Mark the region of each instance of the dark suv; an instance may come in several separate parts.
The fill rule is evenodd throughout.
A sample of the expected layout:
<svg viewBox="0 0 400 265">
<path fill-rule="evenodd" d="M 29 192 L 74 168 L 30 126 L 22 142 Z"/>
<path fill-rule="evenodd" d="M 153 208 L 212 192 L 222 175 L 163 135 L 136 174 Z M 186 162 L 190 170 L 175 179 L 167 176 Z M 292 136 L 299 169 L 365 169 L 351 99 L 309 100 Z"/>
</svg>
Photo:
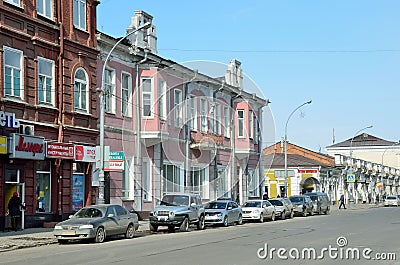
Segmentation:
<svg viewBox="0 0 400 265">
<path fill-rule="evenodd" d="M 167 194 L 162 199 L 160 205 L 150 212 L 150 222 L 149 226 L 151 231 L 157 231 L 159 226 L 167 226 L 169 232 L 174 232 L 176 227 L 178 227 L 180 231 L 188 231 L 190 224 L 196 224 L 198 229 L 200 230 L 205 228 L 205 210 L 202 204 L 202 201 L 199 195 L 195 194 Z"/>
<path fill-rule="evenodd" d="M 295 215 L 301 215 L 305 217 L 309 214 L 312 215 L 313 215 L 314 211 L 313 210 L 313 202 L 309 196 L 303 195 L 298 195 L 294 196 L 291 196 L 290 199 L 294 207 L 294 211 Z"/>
<path fill-rule="evenodd" d="M 303 194 L 309 196 L 313 202 L 313 204 L 314 212 L 320 214 L 324 213 L 325 214 L 329 214 L 330 208 L 329 198 L 328 197 L 326 193 L 320 192 L 311 192 Z"/>
</svg>

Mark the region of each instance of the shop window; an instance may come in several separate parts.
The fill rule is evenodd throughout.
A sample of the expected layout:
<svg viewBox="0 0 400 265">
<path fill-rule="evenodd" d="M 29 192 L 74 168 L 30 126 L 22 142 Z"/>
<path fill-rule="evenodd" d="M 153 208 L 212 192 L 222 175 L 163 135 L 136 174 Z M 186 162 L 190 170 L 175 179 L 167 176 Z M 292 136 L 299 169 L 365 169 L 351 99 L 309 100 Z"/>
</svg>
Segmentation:
<svg viewBox="0 0 400 265">
<path fill-rule="evenodd" d="M 37 161 L 36 182 L 36 212 L 42 212 L 47 213 L 51 212 L 51 180 L 50 161 Z"/>
</svg>

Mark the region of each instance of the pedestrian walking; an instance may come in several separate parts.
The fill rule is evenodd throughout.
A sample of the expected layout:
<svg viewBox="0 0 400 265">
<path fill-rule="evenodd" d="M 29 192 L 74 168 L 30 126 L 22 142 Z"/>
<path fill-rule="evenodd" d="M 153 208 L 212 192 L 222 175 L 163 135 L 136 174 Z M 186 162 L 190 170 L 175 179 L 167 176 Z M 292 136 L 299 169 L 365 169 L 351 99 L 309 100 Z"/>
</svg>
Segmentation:
<svg viewBox="0 0 400 265">
<path fill-rule="evenodd" d="M 23 205 L 21 200 L 18 194 L 18 192 L 14 192 L 12 197 L 9 201 L 8 206 L 9 214 L 11 217 L 11 229 L 17 231 L 21 216 L 21 208 L 25 208 Z"/>
<path fill-rule="evenodd" d="M 340 198 L 340 203 L 339 208 L 340 210 L 343 205 L 344 209 L 346 209 L 345 204 L 345 199 L 343 193 Z"/>
</svg>

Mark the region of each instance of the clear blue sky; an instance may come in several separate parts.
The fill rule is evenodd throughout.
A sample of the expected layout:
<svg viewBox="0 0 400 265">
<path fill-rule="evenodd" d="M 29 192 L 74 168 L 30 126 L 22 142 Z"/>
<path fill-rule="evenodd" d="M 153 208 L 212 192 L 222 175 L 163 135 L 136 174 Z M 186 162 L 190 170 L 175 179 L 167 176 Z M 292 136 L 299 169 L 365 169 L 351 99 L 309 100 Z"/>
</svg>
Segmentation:
<svg viewBox="0 0 400 265">
<path fill-rule="evenodd" d="M 352 138 L 357 131 L 369 125 L 375 126 L 365 132 L 387 140 L 400 141 L 400 1 L 396 0 L 334 0 L 295 0 L 291 1 L 249 0 L 160 1 L 102 0 L 98 8 L 98 30 L 115 37 L 124 36 L 135 10 L 143 10 L 152 15 L 157 31 L 159 55 L 179 63 L 198 60 L 212 61 L 226 64 L 233 58 L 241 60 L 244 73 L 251 78 L 271 102 L 270 107 L 277 133 L 271 141 L 278 141 L 283 138 L 285 123 L 291 112 L 305 101 L 312 99 L 312 104 L 304 107 L 290 118 L 288 126 L 288 141 L 312 150 L 325 152 L 325 147 L 331 144 L 334 127 L 336 142 Z"/>
</svg>

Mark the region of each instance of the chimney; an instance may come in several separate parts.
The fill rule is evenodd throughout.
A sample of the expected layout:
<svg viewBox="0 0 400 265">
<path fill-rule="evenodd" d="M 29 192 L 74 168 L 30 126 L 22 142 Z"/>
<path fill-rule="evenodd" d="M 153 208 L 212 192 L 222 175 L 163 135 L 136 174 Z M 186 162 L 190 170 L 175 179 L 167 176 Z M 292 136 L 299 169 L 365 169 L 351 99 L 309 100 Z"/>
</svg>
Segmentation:
<svg viewBox="0 0 400 265">
<path fill-rule="evenodd" d="M 241 66 L 241 62 L 237 60 L 233 59 L 231 60 L 225 75 L 225 82 L 229 85 L 236 87 L 240 88 L 238 89 L 243 89 L 243 76 Z"/>
<path fill-rule="evenodd" d="M 132 45 L 139 47 L 143 49 L 149 49 L 152 54 L 157 54 L 157 44 L 156 29 L 154 25 L 151 25 L 149 28 L 141 30 L 135 33 L 128 37 Z M 126 32 L 128 33 L 135 30 L 139 27 L 149 22 L 152 23 L 153 17 L 145 12 L 141 10 L 135 10 L 135 15 L 131 19 L 131 24 L 127 28 Z"/>
</svg>

